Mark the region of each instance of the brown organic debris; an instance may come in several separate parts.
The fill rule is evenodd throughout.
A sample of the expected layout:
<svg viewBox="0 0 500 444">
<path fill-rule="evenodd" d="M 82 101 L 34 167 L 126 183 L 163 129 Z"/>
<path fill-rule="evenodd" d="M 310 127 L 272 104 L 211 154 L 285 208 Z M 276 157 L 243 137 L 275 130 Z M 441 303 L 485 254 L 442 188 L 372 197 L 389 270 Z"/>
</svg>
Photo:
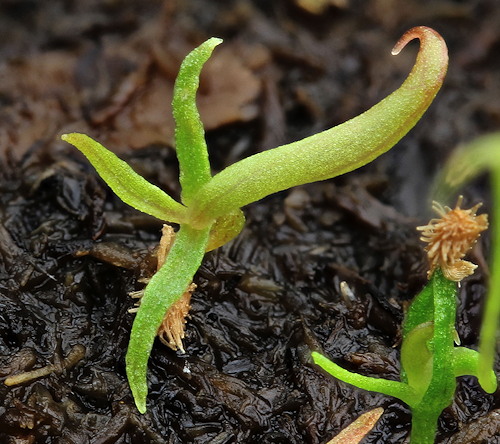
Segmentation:
<svg viewBox="0 0 500 444">
<path fill-rule="evenodd" d="M 481 232 L 487 229 L 488 225 L 487 214 L 477 215 L 476 213 L 481 204 L 481 202 L 468 210 L 460 208 L 464 197 L 460 196 L 454 209 L 444 207 L 437 202 L 433 202 L 433 209 L 439 214 L 440 218 L 431 219 L 428 225 L 417 227 L 422 233 L 421 240 L 428 243 L 426 250 L 430 264 L 428 275 L 429 279 L 437 267 L 441 268 L 444 276 L 450 280 L 458 282 L 473 273 L 477 265 L 462 259 L 476 242 Z"/>
<path fill-rule="evenodd" d="M 371 431 L 385 410 L 381 407 L 378 407 L 361 415 L 352 423 L 344 429 L 336 436 L 326 444 L 359 444 L 364 437 Z"/>
<path fill-rule="evenodd" d="M 60 374 L 64 371 L 72 368 L 85 357 L 86 349 L 83 345 L 76 344 L 69 352 L 66 358 L 62 360 L 55 358 L 55 363 L 34 370 L 28 371 L 10 376 L 5 379 L 4 384 L 8 386 L 20 385 L 22 384 L 31 383 L 33 380 L 47 376 L 53 373 Z"/>
</svg>

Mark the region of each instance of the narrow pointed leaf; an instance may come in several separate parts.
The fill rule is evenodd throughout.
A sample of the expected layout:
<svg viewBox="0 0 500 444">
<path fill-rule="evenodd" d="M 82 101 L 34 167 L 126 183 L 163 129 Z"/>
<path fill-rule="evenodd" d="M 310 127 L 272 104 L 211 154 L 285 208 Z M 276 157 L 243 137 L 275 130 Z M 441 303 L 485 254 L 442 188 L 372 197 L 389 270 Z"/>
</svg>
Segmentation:
<svg viewBox="0 0 500 444">
<path fill-rule="evenodd" d="M 177 235 L 165 263 L 153 277 L 147 286 L 138 311 L 132 327 L 131 337 L 126 357 L 126 367 L 127 375 L 137 408 L 142 413 L 146 412 L 147 380 L 147 365 L 151 350 L 159 327 L 169 307 L 181 297 L 191 282 L 202 261 L 208 241 L 209 228 L 200 231 L 194 230 L 187 226 L 182 226 Z"/>
<path fill-rule="evenodd" d="M 110 187 L 121 200 L 140 211 L 146 213 L 164 221 L 179 223 L 186 221 L 186 208 L 160 189 L 136 173 L 129 165 L 99 143 L 85 134 L 73 133 L 61 135 L 61 139 L 73 145 L 85 155 L 101 177 Z"/>
<path fill-rule="evenodd" d="M 172 105 L 174 118 L 176 123 L 175 135 L 176 149 L 180 167 L 180 181 L 182 189 L 182 202 L 188 205 L 192 196 L 211 178 L 210 168 L 204 130 L 196 104 L 196 94 L 199 84 L 199 77 L 202 68 L 216 46 L 223 41 L 217 38 L 211 38 L 195 49 L 185 58 L 181 65 L 179 73 L 175 83 Z"/>
<path fill-rule="evenodd" d="M 312 352 L 312 356 L 314 363 L 318 365 L 324 370 L 334 377 L 344 382 L 365 390 L 377 392 L 390 396 L 396 397 L 406 403 L 411 405 L 415 397 L 413 389 L 406 384 L 401 382 L 388 380 L 380 378 L 369 377 L 349 371 L 336 364 L 324 356 L 317 352 Z"/>
<path fill-rule="evenodd" d="M 196 207 L 193 211 L 193 224 L 202 226 L 224 213 L 262 198 L 270 194 L 301 184 L 328 179 L 353 170 L 368 163 L 389 149 L 403 137 L 416 123 L 431 103 L 441 86 L 447 69 L 448 58 L 446 45 L 440 35 L 431 29 L 424 27 L 416 27 L 404 34 L 393 50 L 393 54 L 397 54 L 407 43 L 415 38 L 420 39 L 421 45 L 414 67 L 408 77 L 399 89 L 364 113 L 338 126 L 302 140 L 254 155 L 232 165 L 213 177 L 201 190 L 196 197 Z"/>
</svg>

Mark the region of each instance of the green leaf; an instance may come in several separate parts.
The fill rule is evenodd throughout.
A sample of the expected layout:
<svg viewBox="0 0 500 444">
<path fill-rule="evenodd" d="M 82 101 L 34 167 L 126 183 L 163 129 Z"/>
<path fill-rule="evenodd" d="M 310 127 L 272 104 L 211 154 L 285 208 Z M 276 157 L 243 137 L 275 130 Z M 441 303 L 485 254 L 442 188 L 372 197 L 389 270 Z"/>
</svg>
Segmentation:
<svg viewBox="0 0 500 444">
<path fill-rule="evenodd" d="M 180 229 L 163 266 L 152 278 L 147 286 L 138 311 L 132 327 L 131 337 L 126 357 L 126 367 L 128 380 L 138 409 L 142 414 L 146 411 L 147 383 L 147 365 L 151 350 L 159 327 L 169 307 L 181 297 L 188 287 L 200 265 L 208 242 L 209 228 L 199 231 L 184 225 Z"/>
<path fill-rule="evenodd" d="M 496 391 L 498 384 L 497 380 L 492 381 L 491 376 L 491 372 L 493 372 L 497 345 L 498 328 L 500 317 L 500 168 L 496 168 L 491 174 L 490 182 L 492 189 L 492 199 L 494 203 L 494 212 L 490 226 L 492 231 L 492 238 L 491 242 L 493 246 L 492 251 L 490 268 L 491 272 L 481 328 L 479 346 L 478 379 L 481 386 L 486 392 L 491 393 Z M 496 146 L 500 150 L 500 137 Z"/>
<path fill-rule="evenodd" d="M 239 209 L 226 215 L 222 216 L 215 220 L 211 228 L 209 242 L 207 246 L 207 251 L 213 250 L 227 243 L 240 233 L 244 226 L 245 220 L 243 212 Z"/>
<path fill-rule="evenodd" d="M 427 322 L 413 328 L 408 334 L 404 335 L 404 338 L 401 349 L 401 365 L 404 370 L 404 381 L 415 390 L 417 401 L 413 405 L 420 401 L 423 397 L 430 384 L 433 374 L 433 355 L 429 347 L 430 342 L 432 339 L 434 331 L 434 327 L 432 322 Z"/>
<path fill-rule="evenodd" d="M 180 169 L 180 181 L 182 189 L 182 202 L 188 206 L 192 197 L 202 186 L 210 180 L 211 175 L 204 130 L 196 105 L 196 94 L 199 84 L 199 77 L 202 68 L 216 46 L 223 42 L 219 38 L 211 38 L 188 54 L 182 63 L 175 84 L 172 104 L 174 117 L 176 124 L 175 134 L 176 148 Z"/>
<path fill-rule="evenodd" d="M 456 377 L 470 375 L 478 377 L 479 375 L 479 369 L 480 355 L 477 351 L 463 347 L 456 347 L 454 351 L 453 363 L 454 371 Z M 497 383 L 496 376 L 493 369 L 489 369 L 489 377 L 485 380 L 487 381 L 486 386 L 482 385 L 483 389 L 490 394 L 496 391 Z"/>
<path fill-rule="evenodd" d="M 319 353 L 313 351 L 311 355 L 315 364 L 320 366 L 324 370 L 334 377 L 344 382 L 365 390 L 382 393 L 386 395 L 395 397 L 410 405 L 412 404 L 415 398 L 415 393 L 413 389 L 405 383 L 378 378 L 368 377 L 346 370 Z"/>
<path fill-rule="evenodd" d="M 405 339 L 408 334 L 420 325 L 433 322 L 434 318 L 434 310 L 433 291 L 432 284 L 428 283 L 417 296 L 413 300 L 406 314 L 403 326 L 403 339 Z"/>
<path fill-rule="evenodd" d="M 258 200 L 270 194 L 302 184 L 328 179 L 348 172 L 368 163 L 389 149 L 403 137 L 416 123 L 431 103 L 442 84 L 447 68 L 448 61 L 446 44 L 437 32 L 425 27 L 416 27 L 404 34 L 393 50 L 393 54 L 397 54 L 408 42 L 415 38 L 420 38 L 421 46 L 415 65 L 408 77 L 399 89 L 364 113 L 340 125 L 297 142 L 262 152 L 231 165 L 215 176 L 200 190 L 193 200 L 192 221 L 194 226 L 203 226 L 223 214 Z"/>
<path fill-rule="evenodd" d="M 99 143 L 84 134 L 74 133 L 61 135 L 61 139 L 73 145 L 85 155 L 101 177 L 110 187 L 121 200 L 138 210 L 153 216 L 161 220 L 179 223 L 186 221 L 187 209 L 173 199 L 163 191 L 133 171 L 129 165 Z"/>
<path fill-rule="evenodd" d="M 479 175 L 488 171 L 500 171 L 500 131 L 479 137 L 471 142 L 458 147 L 452 154 L 446 163 L 436 180 L 433 186 L 433 199 L 440 202 L 450 202 L 453 196 L 459 189 Z M 497 190 L 500 195 L 500 190 L 497 186 L 493 186 L 494 190 Z"/>
</svg>

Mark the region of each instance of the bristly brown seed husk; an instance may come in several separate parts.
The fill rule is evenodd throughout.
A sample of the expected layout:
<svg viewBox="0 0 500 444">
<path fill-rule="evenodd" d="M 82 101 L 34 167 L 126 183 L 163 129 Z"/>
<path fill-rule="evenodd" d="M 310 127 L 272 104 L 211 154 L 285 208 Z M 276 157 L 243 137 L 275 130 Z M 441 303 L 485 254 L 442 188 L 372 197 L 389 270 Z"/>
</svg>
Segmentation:
<svg viewBox="0 0 500 444">
<path fill-rule="evenodd" d="M 422 233 L 421 240 L 428 243 L 425 249 L 429 258 L 430 268 L 427 277 L 431 277 L 436 268 L 440 267 L 445 277 L 450 280 L 458 282 L 473 273 L 477 265 L 462 259 L 465 255 L 474 245 L 482 232 L 488 228 L 488 221 L 487 214 L 476 215 L 477 211 L 481 205 L 480 203 L 467 210 L 461 208 L 463 197 L 460 196 L 454 209 L 444 207 L 437 202 L 433 202 L 433 209 L 439 214 L 440 218 L 431 219 L 428 225 L 417 227 Z"/>
</svg>

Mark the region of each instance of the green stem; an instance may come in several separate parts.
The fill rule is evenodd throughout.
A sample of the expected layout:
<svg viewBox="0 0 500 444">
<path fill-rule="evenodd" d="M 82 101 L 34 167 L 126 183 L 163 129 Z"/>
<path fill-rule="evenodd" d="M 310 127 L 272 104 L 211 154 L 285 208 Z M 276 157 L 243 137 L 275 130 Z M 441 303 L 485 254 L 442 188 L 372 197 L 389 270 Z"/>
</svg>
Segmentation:
<svg viewBox="0 0 500 444">
<path fill-rule="evenodd" d="M 496 349 L 498 325 L 500 317 L 500 183 L 500 133 L 497 132 L 480 137 L 455 151 L 450 158 L 435 182 L 433 193 L 434 199 L 442 202 L 448 200 L 460 187 L 480 174 L 487 170 L 491 173 L 491 189 L 494 212 L 492 218 L 493 222 L 491 226 L 492 248 L 490 269 L 491 273 L 488 291 L 484 308 L 479 347 L 478 379 L 483 389 L 490 394 L 496 390 L 498 384 L 496 378 L 492 378 Z"/>
<path fill-rule="evenodd" d="M 434 444 L 436 435 L 436 433 L 440 412 L 436 414 L 437 413 L 421 403 L 417 408 L 412 408 L 412 426 L 410 436 L 410 444 Z"/>
<path fill-rule="evenodd" d="M 453 364 L 454 352 L 454 336 L 456 312 L 456 283 L 445 279 L 440 269 L 437 269 L 432 276 L 431 281 L 434 298 L 434 329 L 431 347 L 432 357 L 432 376 L 428 387 L 421 401 L 412 407 L 413 420 L 410 444 L 422 444 L 433 443 L 436 432 L 438 419 L 443 409 L 452 403 L 456 387 L 456 383 Z"/>
</svg>

